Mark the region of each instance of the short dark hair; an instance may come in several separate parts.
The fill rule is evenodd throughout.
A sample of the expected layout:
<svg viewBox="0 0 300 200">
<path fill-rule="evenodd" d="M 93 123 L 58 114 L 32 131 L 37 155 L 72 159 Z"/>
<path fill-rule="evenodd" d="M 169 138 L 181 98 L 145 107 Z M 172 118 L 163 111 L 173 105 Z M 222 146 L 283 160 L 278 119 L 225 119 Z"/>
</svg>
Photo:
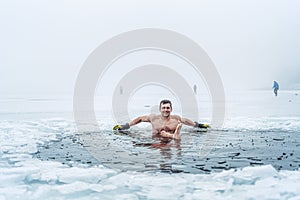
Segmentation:
<svg viewBox="0 0 300 200">
<path fill-rule="evenodd" d="M 170 100 L 164 99 L 165 100 L 161 100 L 159 106 L 160 109 L 162 104 L 166 104 L 169 103 L 172 110 L 172 104 Z"/>
</svg>

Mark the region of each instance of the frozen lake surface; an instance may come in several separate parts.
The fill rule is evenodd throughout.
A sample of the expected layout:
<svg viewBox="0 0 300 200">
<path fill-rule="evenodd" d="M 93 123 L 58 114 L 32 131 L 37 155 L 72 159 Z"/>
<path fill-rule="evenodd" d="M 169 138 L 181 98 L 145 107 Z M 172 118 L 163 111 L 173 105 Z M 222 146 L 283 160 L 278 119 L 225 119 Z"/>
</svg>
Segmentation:
<svg viewBox="0 0 300 200">
<path fill-rule="evenodd" d="M 111 130 L 115 122 L 110 116 L 108 111 L 97 112 L 97 119 L 101 128 L 100 133 L 90 133 L 83 135 L 77 131 L 72 115 L 72 100 L 67 98 L 2 98 L 0 102 L 0 152 L 1 156 L 0 165 L 0 200 L 5 199 L 233 199 L 299 199 L 300 174 L 299 170 L 300 160 L 300 142 L 299 138 L 300 126 L 300 95 L 295 91 L 281 91 L 276 99 L 270 91 L 250 91 L 227 94 L 226 106 L 227 111 L 224 127 L 220 129 L 213 128 L 206 132 L 200 132 L 187 127 L 183 128 L 181 142 L 172 141 L 168 143 L 151 139 L 151 128 L 145 123 L 132 128 L 129 133 L 117 134 Z M 137 116 L 150 110 L 146 100 L 135 105 L 142 108 L 132 114 Z M 205 110 L 200 120 L 209 123 L 209 110 Z M 210 142 L 208 135 L 216 136 L 218 140 Z M 204 157 L 199 155 L 208 148 L 210 152 Z M 87 138 L 93 141 L 87 143 Z"/>
</svg>

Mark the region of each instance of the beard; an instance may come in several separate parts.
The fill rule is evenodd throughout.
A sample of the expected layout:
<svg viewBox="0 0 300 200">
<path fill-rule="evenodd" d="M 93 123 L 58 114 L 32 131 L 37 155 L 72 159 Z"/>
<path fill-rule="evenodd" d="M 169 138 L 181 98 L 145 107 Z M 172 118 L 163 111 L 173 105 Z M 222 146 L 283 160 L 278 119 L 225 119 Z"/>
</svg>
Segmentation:
<svg viewBox="0 0 300 200">
<path fill-rule="evenodd" d="M 167 117 L 171 114 L 168 112 L 163 112 L 162 115 L 163 117 Z"/>
</svg>

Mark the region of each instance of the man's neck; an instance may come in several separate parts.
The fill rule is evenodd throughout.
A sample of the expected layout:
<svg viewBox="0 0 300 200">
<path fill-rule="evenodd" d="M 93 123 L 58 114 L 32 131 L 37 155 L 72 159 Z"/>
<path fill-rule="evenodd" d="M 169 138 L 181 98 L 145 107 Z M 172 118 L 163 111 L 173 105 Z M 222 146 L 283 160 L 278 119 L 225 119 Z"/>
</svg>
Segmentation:
<svg viewBox="0 0 300 200">
<path fill-rule="evenodd" d="M 161 115 L 161 119 L 165 121 L 170 119 L 170 115 L 166 116 Z"/>
</svg>

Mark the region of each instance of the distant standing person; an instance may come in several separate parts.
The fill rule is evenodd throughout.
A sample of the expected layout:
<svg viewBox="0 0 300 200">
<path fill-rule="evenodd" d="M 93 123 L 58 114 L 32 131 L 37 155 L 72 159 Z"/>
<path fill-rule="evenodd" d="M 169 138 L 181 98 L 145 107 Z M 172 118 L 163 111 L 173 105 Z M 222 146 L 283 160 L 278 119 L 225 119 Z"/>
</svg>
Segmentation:
<svg viewBox="0 0 300 200">
<path fill-rule="evenodd" d="M 275 96 L 277 96 L 277 93 L 279 89 L 279 85 L 275 80 L 273 86 Z"/>
<path fill-rule="evenodd" d="M 123 93 L 123 88 L 124 87 L 120 86 L 120 92 L 121 96 Z"/>
<path fill-rule="evenodd" d="M 193 87 L 194 93 L 197 94 L 197 86 L 196 83 Z"/>
</svg>

